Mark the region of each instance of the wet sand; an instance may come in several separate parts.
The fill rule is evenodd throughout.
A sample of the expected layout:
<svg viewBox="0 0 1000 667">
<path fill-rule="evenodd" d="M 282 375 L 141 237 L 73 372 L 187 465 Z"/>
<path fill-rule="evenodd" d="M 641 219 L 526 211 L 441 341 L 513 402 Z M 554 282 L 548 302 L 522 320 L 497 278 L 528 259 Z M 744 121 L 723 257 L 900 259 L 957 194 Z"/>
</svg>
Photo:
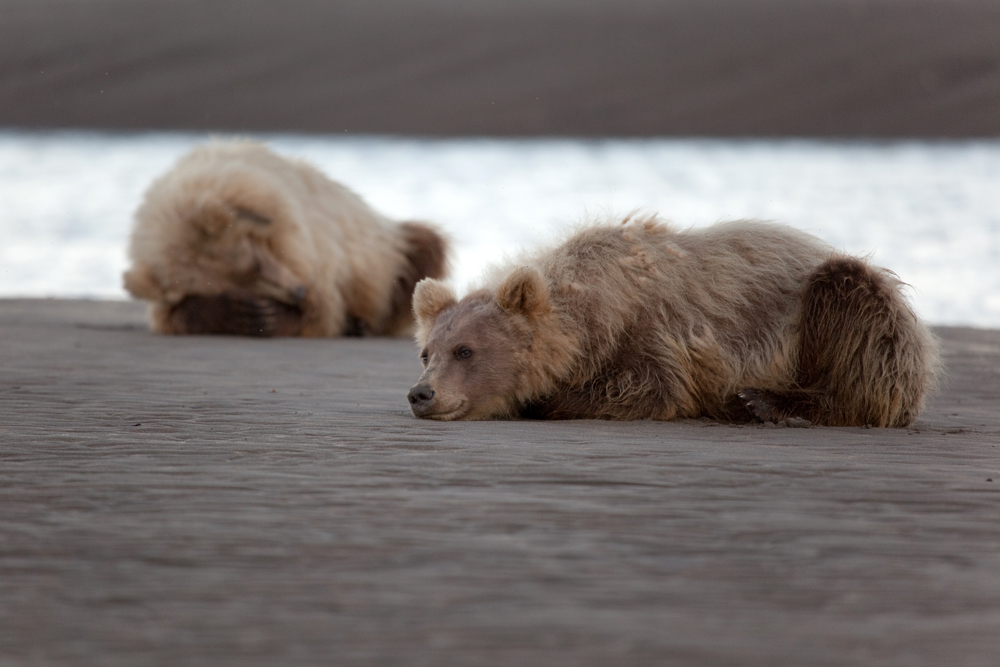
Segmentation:
<svg viewBox="0 0 1000 667">
<path fill-rule="evenodd" d="M 442 135 L 685 136 L 980 137 L 1000 134 L 1000 4 L 992 0 L 500 0 L 287 0 L 155 0 L 0 0 L 0 127 L 38 128 L 169 129 Z"/>
<path fill-rule="evenodd" d="M 770 429 L 699 422 L 541 422 L 435 423 L 411 418 L 404 395 L 420 371 L 411 341 L 386 339 L 284 340 L 156 336 L 144 330 L 142 306 L 133 303 L 6 299 L 0 306 L 0 665 L 641 665 L 993 665 L 1000 647 L 1000 331 L 942 328 L 949 379 L 913 429 Z"/>
</svg>

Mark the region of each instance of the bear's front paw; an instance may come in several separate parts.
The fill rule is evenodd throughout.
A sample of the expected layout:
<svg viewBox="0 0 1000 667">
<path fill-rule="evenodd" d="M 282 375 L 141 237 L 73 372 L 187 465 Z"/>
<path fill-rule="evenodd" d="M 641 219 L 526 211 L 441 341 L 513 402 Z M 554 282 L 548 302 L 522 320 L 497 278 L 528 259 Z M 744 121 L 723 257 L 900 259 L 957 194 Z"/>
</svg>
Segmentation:
<svg viewBox="0 0 1000 667">
<path fill-rule="evenodd" d="M 233 298 L 229 308 L 229 329 L 226 333 L 259 337 L 292 336 L 301 334 L 302 312 L 299 308 L 268 298 L 253 296 Z"/>
<path fill-rule="evenodd" d="M 229 311 L 228 325 L 231 329 L 225 333 L 250 336 L 263 337 L 270 337 L 275 335 L 279 316 L 278 304 L 274 300 L 257 297 L 234 298 L 229 305 Z"/>
<path fill-rule="evenodd" d="M 301 329 L 302 311 L 298 308 L 267 298 L 244 294 L 225 294 L 214 296 L 189 296 L 174 308 L 169 318 L 175 333 L 188 334 L 217 334 L 268 337 L 279 335 L 298 335 Z"/>
</svg>

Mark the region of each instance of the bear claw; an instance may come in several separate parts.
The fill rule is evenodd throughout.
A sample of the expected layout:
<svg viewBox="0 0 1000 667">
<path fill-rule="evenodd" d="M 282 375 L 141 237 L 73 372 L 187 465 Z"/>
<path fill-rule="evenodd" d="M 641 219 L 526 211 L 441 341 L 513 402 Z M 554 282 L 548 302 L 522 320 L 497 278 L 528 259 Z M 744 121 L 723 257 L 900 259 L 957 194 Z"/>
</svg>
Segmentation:
<svg viewBox="0 0 1000 667">
<path fill-rule="evenodd" d="M 756 421 L 762 422 L 765 426 L 778 427 L 806 428 L 811 426 L 812 422 L 806 419 L 790 415 L 784 410 L 780 409 L 776 404 L 778 397 L 766 391 L 746 388 L 737 392 L 737 395 L 747 409 L 754 417 Z"/>
<path fill-rule="evenodd" d="M 176 306 L 171 314 L 171 321 L 177 334 L 221 334 L 266 337 L 281 335 L 295 335 L 301 327 L 302 310 L 268 298 L 238 294 L 225 294 L 216 296 L 190 296 Z"/>
</svg>

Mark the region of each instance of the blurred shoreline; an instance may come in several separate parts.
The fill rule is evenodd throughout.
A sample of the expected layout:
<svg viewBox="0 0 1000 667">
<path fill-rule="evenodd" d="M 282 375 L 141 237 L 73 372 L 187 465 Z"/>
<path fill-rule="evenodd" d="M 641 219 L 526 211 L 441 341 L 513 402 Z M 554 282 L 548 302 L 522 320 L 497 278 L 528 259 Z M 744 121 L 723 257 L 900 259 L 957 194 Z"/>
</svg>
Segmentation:
<svg viewBox="0 0 1000 667">
<path fill-rule="evenodd" d="M 1000 4 L 991 0 L 906 0 L 700 0 L 599 2 L 594 0 L 478 1 L 440 0 L 324 1 L 197 0 L 0 0 L 0 127 L 28 129 L 188 130 L 373 134 L 420 136 L 643 136 L 947 138 L 1000 136 Z"/>
<path fill-rule="evenodd" d="M 1000 140 L 843 142 L 794 139 L 606 139 L 402 138 L 268 133 L 257 136 L 281 153 L 311 162 L 392 218 L 431 220 L 452 237 L 455 251 L 452 279 L 460 291 L 474 285 L 486 265 L 551 242 L 578 223 L 620 217 L 637 210 L 661 215 L 680 227 L 709 225 L 717 221 L 748 217 L 779 221 L 814 234 L 841 251 L 871 256 L 874 263 L 891 268 L 913 288 L 912 297 L 919 312 L 932 323 L 1000 327 L 1000 237 L 996 229 L 996 175 L 1000 173 Z M 132 215 L 149 183 L 185 151 L 208 136 L 196 133 L 0 132 L 0 231 L 6 242 L 0 250 L 0 296 L 77 296 L 122 295 L 120 277 L 126 266 L 126 246 Z"/>
</svg>

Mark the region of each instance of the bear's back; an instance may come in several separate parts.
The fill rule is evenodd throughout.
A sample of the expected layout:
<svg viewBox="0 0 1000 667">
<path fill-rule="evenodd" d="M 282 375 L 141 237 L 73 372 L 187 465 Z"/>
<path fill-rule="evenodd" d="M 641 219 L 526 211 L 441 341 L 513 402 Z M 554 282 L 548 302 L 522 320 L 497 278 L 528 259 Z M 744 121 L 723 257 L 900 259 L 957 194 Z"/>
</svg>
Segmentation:
<svg viewBox="0 0 1000 667">
<path fill-rule="evenodd" d="M 726 345 L 746 344 L 775 333 L 772 327 L 781 326 L 797 312 L 804 283 L 817 266 L 831 255 L 832 249 L 817 238 L 788 226 L 752 221 L 736 221 L 678 233 L 674 241 L 687 255 L 674 264 L 678 279 L 662 297 L 671 300 L 677 309 L 690 312 L 684 322 L 697 322 L 699 316 L 711 325 L 718 340 Z"/>
<path fill-rule="evenodd" d="M 622 386 L 621 391 L 649 391 L 651 400 L 658 392 L 688 393 L 678 385 L 693 385 L 713 395 L 676 397 L 685 410 L 697 412 L 720 397 L 737 381 L 775 376 L 774 360 L 790 358 L 789 337 L 799 306 L 801 290 L 810 272 L 831 253 L 829 247 L 810 235 L 779 225 L 748 221 L 726 223 L 703 229 L 680 231 L 651 219 L 612 226 L 587 227 L 540 260 L 540 268 L 548 278 L 554 301 L 566 327 L 579 336 L 582 354 L 576 378 L 603 377 Z M 641 404 L 637 395 L 627 399 Z M 702 377 L 709 371 L 716 377 Z"/>
<path fill-rule="evenodd" d="M 588 330 L 617 329 L 639 320 L 648 325 L 650 315 L 672 329 L 707 323 L 730 334 L 746 327 L 745 323 L 784 312 L 795 303 L 806 276 L 832 252 L 829 247 L 811 235 L 780 225 L 750 221 L 737 221 L 681 232 L 653 220 L 643 220 L 623 225 L 590 227 L 576 234 L 563 245 L 542 258 L 540 268 L 549 278 L 555 300 Z"/>
</svg>

